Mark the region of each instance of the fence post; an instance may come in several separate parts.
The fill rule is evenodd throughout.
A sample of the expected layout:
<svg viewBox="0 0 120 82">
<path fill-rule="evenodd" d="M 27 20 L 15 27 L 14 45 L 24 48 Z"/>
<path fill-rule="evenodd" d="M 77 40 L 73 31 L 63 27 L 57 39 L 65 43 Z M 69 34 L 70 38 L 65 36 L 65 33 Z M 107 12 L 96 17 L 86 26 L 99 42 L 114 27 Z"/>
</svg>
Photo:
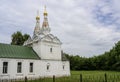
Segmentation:
<svg viewBox="0 0 120 82">
<path fill-rule="evenodd" d="M 53 75 L 53 82 L 55 82 L 55 75 Z"/>
<path fill-rule="evenodd" d="M 25 82 L 27 82 L 27 77 L 25 75 Z"/>
<path fill-rule="evenodd" d="M 82 74 L 80 74 L 80 82 L 82 82 Z"/>
<path fill-rule="evenodd" d="M 105 72 L 105 82 L 107 82 L 107 74 Z"/>
</svg>

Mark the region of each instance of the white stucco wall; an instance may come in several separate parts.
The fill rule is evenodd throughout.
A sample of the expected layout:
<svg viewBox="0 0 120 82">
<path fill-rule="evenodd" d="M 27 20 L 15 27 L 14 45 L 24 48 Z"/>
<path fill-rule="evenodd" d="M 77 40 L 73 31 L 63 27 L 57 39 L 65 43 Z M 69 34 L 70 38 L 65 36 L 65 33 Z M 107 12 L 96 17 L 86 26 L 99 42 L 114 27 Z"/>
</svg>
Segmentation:
<svg viewBox="0 0 120 82">
<path fill-rule="evenodd" d="M 70 71 L 69 62 L 67 61 L 61 61 L 45 60 L 38 60 L 22 59 L 10 59 L 0 58 L 0 77 L 1 79 L 6 78 L 11 78 L 9 79 L 16 78 L 24 78 L 25 76 L 34 78 L 35 76 L 35 78 L 42 77 L 52 77 L 54 75 L 58 77 L 61 76 L 68 76 L 70 75 Z M 2 72 L 3 68 L 3 62 L 8 62 L 8 72 L 7 74 L 3 74 Z M 22 73 L 17 73 L 17 62 L 22 62 Z M 29 63 L 32 62 L 33 62 L 33 73 L 30 73 L 29 70 Z M 49 69 L 50 70 L 47 70 L 47 66 L 48 62 L 50 66 Z M 64 64 L 65 68 L 63 70 L 63 66 Z"/>
<path fill-rule="evenodd" d="M 62 45 L 53 43 L 45 42 L 37 42 L 39 43 L 34 43 L 32 47 L 33 47 L 34 51 L 39 55 L 41 59 L 48 59 L 57 60 L 61 60 L 61 46 Z M 50 48 L 52 48 L 52 52 L 50 52 Z"/>
</svg>

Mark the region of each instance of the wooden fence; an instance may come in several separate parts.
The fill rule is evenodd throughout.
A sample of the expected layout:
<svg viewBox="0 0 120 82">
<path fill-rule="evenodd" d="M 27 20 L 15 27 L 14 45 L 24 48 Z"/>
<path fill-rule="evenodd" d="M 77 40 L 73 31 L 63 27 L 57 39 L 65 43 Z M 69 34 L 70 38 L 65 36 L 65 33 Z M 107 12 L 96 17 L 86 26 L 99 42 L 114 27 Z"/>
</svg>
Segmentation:
<svg viewBox="0 0 120 82">
<path fill-rule="evenodd" d="M 97 75 L 93 76 L 95 75 L 89 75 L 91 74 L 87 75 L 81 74 L 77 75 L 79 74 L 72 75 L 68 77 L 57 77 L 53 76 L 52 78 L 45 78 L 47 77 L 41 78 L 27 78 L 27 77 L 19 79 L 3 79 L 5 80 L 1 79 L 0 78 L 0 82 L 120 82 L 120 74 L 118 74 L 110 75 L 105 73 L 104 75 L 100 75 L 96 76 Z"/>
</svg>

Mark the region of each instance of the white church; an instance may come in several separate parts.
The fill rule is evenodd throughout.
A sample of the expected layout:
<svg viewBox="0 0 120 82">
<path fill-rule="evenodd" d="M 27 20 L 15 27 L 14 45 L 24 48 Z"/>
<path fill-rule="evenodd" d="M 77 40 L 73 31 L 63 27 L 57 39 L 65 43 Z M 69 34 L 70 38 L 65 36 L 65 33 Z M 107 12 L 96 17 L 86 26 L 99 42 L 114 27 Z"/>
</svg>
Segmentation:
<svg viewBox="0 0 120 82">
<path fill-rule="evenodd" d="M 48 19 L 47 18 L 48 14 L 45 7 L 45 9 L 43 14 L 44 16 L 44 18 L 42 26 L 40 26 L 40 18 L 39 13 L 36 17 L 36 25 L 33 34 L 32 38 L 31 36 L 27 41 L 26 40 L 23 46 L 21 46 L 6 44 L 0 43 L 0 79 L 7 79 L 5 78 L 14 79 L 27 77 L 30 78 L 48 77 L 52 77 L 54 75 L 58 77 L 65 76 L 70 76 L 70 64 L 68 60 L 66 58 L 62 53 L 61 46 L 62 43 L 61 42 L 57 37 L 50 33 L 51 30 L 48 23 Z"/>
</svg>

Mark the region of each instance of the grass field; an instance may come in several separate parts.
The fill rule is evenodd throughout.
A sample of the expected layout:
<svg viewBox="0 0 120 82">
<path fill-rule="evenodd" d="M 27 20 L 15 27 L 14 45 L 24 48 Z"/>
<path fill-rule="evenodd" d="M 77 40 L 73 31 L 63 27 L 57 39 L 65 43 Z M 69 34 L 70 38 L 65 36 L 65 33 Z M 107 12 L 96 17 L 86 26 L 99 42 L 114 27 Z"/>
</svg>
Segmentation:
<svg viewBox="0 0 120 82">
<path fill-rule="evenodd" d="M 120 72 L 114 71 L 71 71 L 71 75 L 77 74 L 81 74 L 90 75 L 88 74 L 93 75 L 106 74 L 104 73 L 111 74 L 120 74 Z"/>
<path fill-rule="evenodd" d="M 76 75 L 79 75 L 80 78 L 80 74 L 82 74 L 82 78 L 83 82 L 105 82 L 107 79 L 107 82 L 120 82 L 120 72 L 112 71 L 71 71 L 71 77 L 75 78 L 73 77 Z M 106 73 L 106 77 L 105 75 Z M 76 77 L 77 77 L 78 76 L 76 76 Z M 106 79 L 105 80 L 105 78 L 106 78 Z"/>
<path fill-rule="evenodd" d="M 72 76 L 68 77 L 55 78 L 55 82 L 120 82 L 120 72 L 110 71 L 71 71 L 71 75 Z M 42 79 L 31 81 L 28 82 L 53 82 L 53 78 L 45 78 L 43 79 Z M 82 75 L 80 78 L 80 73 Z M 106 73 L 106 77 L 105 75 Z"/>
<path fill-rule="evenodd" d="M 55 78 L 55 82 L 120 82 L 120 72 L 110 71 L 71 71 L 71 76 L 69 77 L 63 77 Z M 32 80 L 32 79 L 27 82 L 54 82 L 53 79 L 54 78 L 40 78 L 38 79 L 34 80 L 36 79 Z M 81 77 L 80 75 L 81 73 Z"/>
</svg>

